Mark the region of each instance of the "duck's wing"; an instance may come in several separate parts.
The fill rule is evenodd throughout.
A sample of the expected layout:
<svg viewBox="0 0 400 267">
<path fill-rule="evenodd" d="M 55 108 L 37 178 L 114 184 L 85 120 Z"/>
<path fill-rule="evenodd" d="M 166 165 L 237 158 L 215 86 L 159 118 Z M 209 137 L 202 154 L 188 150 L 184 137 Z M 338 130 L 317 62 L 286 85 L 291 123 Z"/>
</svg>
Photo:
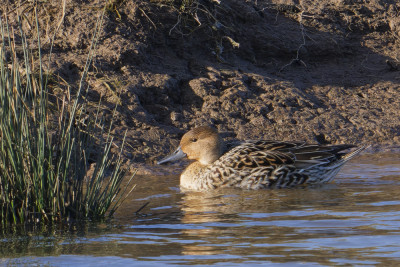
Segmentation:
<svg viewBox="0 0 400 267">
<path fill-rule="evenodd" d="M 230 150 L 221 157 L 231 159 L 231 167 L 238 169 L 268 166 L 273 166 L 292 165 L 298 169 L 306 169 L 313 166 L 331 163 L 345 158 L 346 153 L 341 152 L 355 146 L 353 145 L 330 145 L 308 144 L 304 142 L 295 142 L 273 141 L 268 140 L 250 141 L 227 143 L 227 149 Z"/>
<path fill-rule="evenodd" d="M 247 141 L 232 143 L 228 143 L 227 146 L 228 151 L 218 160 L 223 162 L 225 166 L 239 170 L 247 168 L 265 167 L 272 166 L 293 165 L 296 160 L 295 154 L 290 151 L 305 144 L 304 143 L 298 142 L 281 142 L 262 140 L 260 141 Z"/>
<path fill-rule="evenodd" d="M 354 145 L 346 145 L 348 144 L 340 145 L 328 145 L 310 144 L 306 144 L 292 149 L 289 151 L 295 155 L 295 167 L 299 169 L 305 169 L 316 166 L 321 165 L 328 165 L 332 163 L 337 163 L 343 160 L 347 154 L 342 151 L 355 147 Z"/>
<path fill-rule="evenodd" d="M 235 145 L 229 144 L 227 146 L 231 145 L 230 150 L 228 151 L 209 167 L 208 178 L 215 187 L 238 187 L 250 189 L 256 189 L 276 187 L 282 187 L 303 184 L 308 178 L 306 175 L 295 173 L 295 163 L 296 159 L 291 150 L 304 144 L 305 143 L 289 142 L 263 141 L 245 141 L 240 143 L 235 143 Z"/>
</svg>

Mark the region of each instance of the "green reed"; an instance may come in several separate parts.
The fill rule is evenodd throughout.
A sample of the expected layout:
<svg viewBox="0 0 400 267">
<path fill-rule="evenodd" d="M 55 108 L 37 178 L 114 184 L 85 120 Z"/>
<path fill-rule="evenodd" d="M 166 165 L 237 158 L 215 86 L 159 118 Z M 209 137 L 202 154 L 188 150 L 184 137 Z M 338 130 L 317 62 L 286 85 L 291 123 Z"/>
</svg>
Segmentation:
<svg viewBox="0 0 400 267">
<path fill-rule="evenodd" d="M 0 44 L 0 222 L 3 227 L 29 223 L 49 223 L 82 220 L 94 220 L 103 219 L 113 214 L 127 195 L 133 188 L 130 184 L 134 175 L 128 177 L 127 186 L 120 188 L 127 174 L 121 168 L 121 158 L 125 137 L 119 155 L 113 155 L 110 151 L 113 144 L 113 138 L 110 134 L 112 122 L 106 123 L 101 115 L 100 102 L 93 116 L 86 116 L 88 105 L 83 99 L 85 79 L 89 69 L 95 48 L 99 31 L 97 27 L 94 34 L 90 51 L 79 87 L 73 100 L 67 98 L 67 93 L 62 97 L 55 97 L 50 94 L 48 76 L 43 70 L 39 30 L 37 30 L 37 50 L 31 51 L 20 23 L 15 29 L 10 27 L 7 21 L 0 18 L 1 39 Z M 94 163 L 88 176 L 89 162 Z M 36 19 L 36 28 L 39 29 L 39 24 Z M 99 18 L 98 27 L 103 22 Z"/>
</svg>

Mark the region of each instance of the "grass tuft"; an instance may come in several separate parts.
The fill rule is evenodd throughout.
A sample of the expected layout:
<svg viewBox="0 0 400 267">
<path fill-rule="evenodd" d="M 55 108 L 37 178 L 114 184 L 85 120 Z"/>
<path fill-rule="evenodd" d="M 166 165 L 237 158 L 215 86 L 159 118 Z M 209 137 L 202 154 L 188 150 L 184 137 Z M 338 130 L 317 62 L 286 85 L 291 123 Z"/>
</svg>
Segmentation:
<svg viewBox="0 0 400 267">
<path fill-rule="evenodd" d="M 77 93 L 74 98 L 70 100 L 70 92 L 65 92 L 62 97 L 54 98 L 49 90 L 48 79 L 51 75 L 43 71 L 39 30 L 37 30 L 37 51 L 31 51 L 19 20 L 18 27 L 11 28 L 6 19 L 0 18 L 0 190 L 0 222 L 2 227 L 33 223 L 48 223 L 84 220 L 101 220 L 113 215 L 124 199 L 134 188 L 130 186 L 133 176 L 128 177 L 127 185 L 122 189 L 121 185 L 127 175 L 121 168 L 121 155 L 125 141 L 124 137 L 119 155 L 112 155 L 110 151 L 113 141 L 111 134 L 112 122 L 106 123 L 102 117 L 99 103 L 94 116 L 87 116 L 87 105 L 82 96 L 86 88 L 84 84 L 93 56 L 103 16 L 101 16 L 94 34 L 92 45 Z M 40 28 L 36 17 L 36 29 Z"/>
</svg>

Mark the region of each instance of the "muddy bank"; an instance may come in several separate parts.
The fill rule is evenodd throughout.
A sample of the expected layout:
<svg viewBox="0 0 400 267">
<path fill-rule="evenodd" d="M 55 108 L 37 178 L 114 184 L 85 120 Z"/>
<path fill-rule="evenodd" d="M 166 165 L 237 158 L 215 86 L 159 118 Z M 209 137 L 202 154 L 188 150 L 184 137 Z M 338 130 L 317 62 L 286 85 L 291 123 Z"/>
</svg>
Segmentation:
<svg viewBox="0 0 400 267">
<path fill-rule="evenodd" d="M 400 145 L 400 4 L 396 1 L 325 0 L 321 1 L 245 1 L 235 0 L 225 1 L 209 0 L 187 1 L 127 1 L 108 1 L 94 63 L 87 82 L 90 88 L 89 98 L 96 101 L 101 97 L 106 108 L 111 109 L 119 103 L 117 119 L 113 133 L 120 141 L 126 129 L 128 143 L 125 160 L 127 166 L 148 165 L 175 147 L 181 135 L 194 126 L 212 124 L 222 132 L 225 138 L 299 140 L 322 143 L 371 143 L 377 148 L 396 150 Z M 37 2 L 44 58 L 48 56 L 52 34 L 56 33 L 51 65 L 46 68 L 66 86 L 77 88 L 97 21 L 103 7 L 103 1 L 68 1 Z M 16 14 L 24 14 L 22 25 L 34 41 L 36 31 L 33 24 L 34 5 L 26 0 L 16 4 L 11 2 L 1 10 L 3 15 L 7 13 L 11 24 L 16 24 Z"/>
</svg>

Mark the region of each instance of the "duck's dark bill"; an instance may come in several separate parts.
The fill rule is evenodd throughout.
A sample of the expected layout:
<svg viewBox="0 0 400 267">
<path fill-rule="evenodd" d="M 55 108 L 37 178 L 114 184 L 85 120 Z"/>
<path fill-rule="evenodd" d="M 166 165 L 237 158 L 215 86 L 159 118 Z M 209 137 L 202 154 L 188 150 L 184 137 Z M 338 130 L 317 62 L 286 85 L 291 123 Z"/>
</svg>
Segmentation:
<svg viewBox="0 0 400 267">
<path fill-rule="evenodd" d="M 168 162 L 173 161 L 179 160 L 180 159 L 186 157 L 186 155 L 182 150 L 180 146 L 172 153 L 172 154 L 164 158 L 157 162 L 158 165 Z"/>
</svg>

